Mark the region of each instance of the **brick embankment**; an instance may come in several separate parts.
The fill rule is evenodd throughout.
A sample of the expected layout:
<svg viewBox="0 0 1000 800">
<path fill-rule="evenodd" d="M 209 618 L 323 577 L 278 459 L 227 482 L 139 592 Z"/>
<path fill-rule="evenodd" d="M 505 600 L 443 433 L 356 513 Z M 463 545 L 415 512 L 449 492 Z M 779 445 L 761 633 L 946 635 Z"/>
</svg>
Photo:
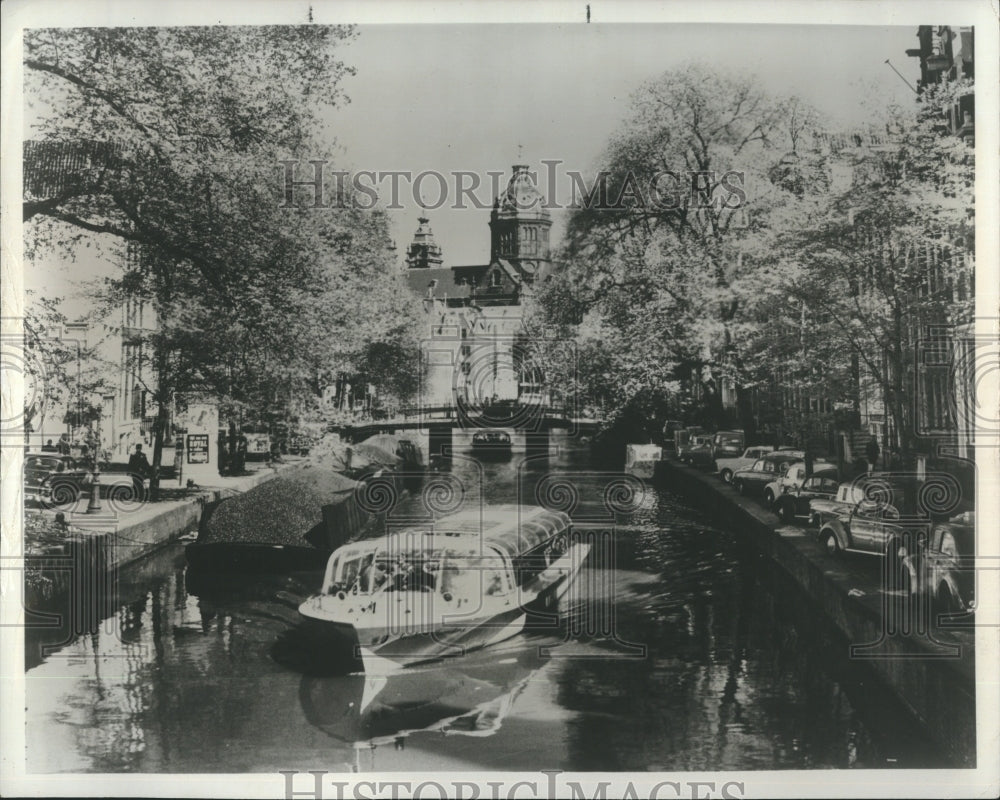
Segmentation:
<svg viewBox="0 0 1000 800">
<path fill-rule="evenodd" d="M 782 523 L 777 516 L 713 476 L 668 460 L 659 463 L 654 481 L 688 497 L 712 512 L 730 528 L 748 537 L 752 543 L 795 581 L 846 638 L 852 659 L 865 661 L 881 683 L 891 690 L 924 726 L 928 734 L 965 766 L 974 765 L 976 749 L 975 666 L 974 635 L 968 631 L 938 630 L 927 606 L 908 600 L 902 591 L 886 591 L 879 558 L 849 553 L 838 559 L 827 554 L 816 539 L 815 530 Z"/>
</svg>

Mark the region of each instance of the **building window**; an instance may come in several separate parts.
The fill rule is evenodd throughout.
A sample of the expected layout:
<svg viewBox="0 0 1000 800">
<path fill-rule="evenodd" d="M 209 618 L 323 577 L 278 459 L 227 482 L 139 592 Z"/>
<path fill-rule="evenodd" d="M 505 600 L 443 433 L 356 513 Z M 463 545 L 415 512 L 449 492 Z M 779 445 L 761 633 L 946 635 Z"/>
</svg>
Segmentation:
<svg viewBox="0 0 1000 800">
<path fill-rule="evenodd" d="M 132 419 L 141 418 L 143 415 L 143 393 L 138 383 L 133 385 L 132 396 Z"/>
<path fill-rule="evenodd" d="M 502 277 L 499 270 L 494 270 L 491 275 L 490 279 L 490 283 L 491 287 L 500 287 L 502 284 Z"/>
</svg>

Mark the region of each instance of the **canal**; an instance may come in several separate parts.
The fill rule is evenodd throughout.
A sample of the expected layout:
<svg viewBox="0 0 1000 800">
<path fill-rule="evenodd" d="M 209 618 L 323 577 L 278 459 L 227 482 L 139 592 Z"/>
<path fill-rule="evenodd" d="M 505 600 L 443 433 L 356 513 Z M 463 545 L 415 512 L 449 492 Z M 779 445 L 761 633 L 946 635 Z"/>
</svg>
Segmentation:
<svg viewBox="0 0 1000 800">
<path fill-rule="evenodd" d="M 393 516 L 419 515 L 429 502 L 438 511 L 478 503 L 543 502 L 603 530 L 586 569 L 563 602 L 557 623 L 462 657 L 413 668 L 387 680 L 333 674 L 297 628 L 296 602 L 319 586 L 318 572 L 235 581 L 191 576 L 185 570 L 182 542 L 166 548 L 117 575 L 116 612 L 92 631 L 60 643 L 57 632 L 29 634 L 26 675 L 28 772 L 195 772 L 516 770 L 685 771 L 948 766 L 941 755 L 865 667 L 847 659 L 847 645 L 800 592 L 741 541 L 740 532 L 716 527 L 708 514 L 666 489 L 637 488 L 619 474 L 592 466 L 585 447 L 562 447 L 548 458 L 477 461 L 460 440 L 455 462 L 428 477 L 422 495 L 401 500 Z"/>
</svg>

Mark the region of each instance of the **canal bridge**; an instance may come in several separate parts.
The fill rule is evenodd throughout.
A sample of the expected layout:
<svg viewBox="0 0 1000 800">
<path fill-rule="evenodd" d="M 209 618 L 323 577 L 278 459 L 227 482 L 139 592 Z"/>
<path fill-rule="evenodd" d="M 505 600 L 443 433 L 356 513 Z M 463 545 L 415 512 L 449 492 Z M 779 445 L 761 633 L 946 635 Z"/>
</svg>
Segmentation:
<svg viewBox="0 0 1000 800">
<path fill-rule="evenodd" d="M 593 435 L 602 423 L 602 419 L 579 416 L 574 409 L 533 403 L 504 402 L 486 405 L 472 405 L 459 402 L 453 405 L 417 406 L 402 409 L 394 417 L 378 420 L 366 420 L 357 424 L 344 426 L 340 433 L 352 442 L 359 442 L 379 433 L 398 433 L 410 430 L 426 431 L 429 439 L 429 456 L 447 455 L 453 449 L 453 431 L 497 429 L 513 430 L 524 435 L 528 452 L 547 452 L 551 430 L 562 430 L 578 435 Z"/>
</svg>

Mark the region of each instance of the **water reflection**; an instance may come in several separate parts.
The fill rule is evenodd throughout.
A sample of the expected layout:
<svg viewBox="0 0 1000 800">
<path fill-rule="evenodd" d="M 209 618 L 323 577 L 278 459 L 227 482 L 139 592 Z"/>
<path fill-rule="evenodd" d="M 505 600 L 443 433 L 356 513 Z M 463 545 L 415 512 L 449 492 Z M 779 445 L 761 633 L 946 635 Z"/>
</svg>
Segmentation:
<svg viewBox="0 0 1000 800">
<path fill-rule="evenodd" d="M 399 738 L 420 731 L 439 731 L 446 735 L 487 736 L 498 732 L 506 716 L 529 680 L 545 663 L 534 644 L 521 641 L 513 645 L 501 645 L 442 662 L 418 666 L 391 675 L 354 675 L 330 678 L 305 677 L 300 686 L 300 701 L 307 720 L 341 742 L 352 745 L 399 745 Z"/>
<path fill-rule="evenodd" d="M 215 576 L 190 585 L 180 547 L 168 549 L 119 574 L 116 614 L 43 657 L 38 645 L 61 642 L 58 630 L 28 636 L 27 703 L 28 767 L 30 771 L 217 772 L 272 772 L 280 769 L 667 770 L 920 766 L 944 765 L 896 702 L 872 684 L 868 673 L 846 657 L 847 646 L 811 609 L 806 598 L 742 545 L 738 531 L 721 530 L 667 491 L 651 492 L 628 514 L 607 508 L 607 474 L 593 470 L 578 452 L 523 466 L 516 453 L 510 462 L 482 463 L 458 459 L 450 472 L 465 486 L 465 502 L 513 502 L 549 474 L 573 474 L 575 516 L 590 515 L 605 547 L 561 605 L 555 624 L 477 652 L 377 680 L 349 674 L 300 637 L 296 601 L 318 587 L 319 573 L 225 582 Z"/>
</svg>

